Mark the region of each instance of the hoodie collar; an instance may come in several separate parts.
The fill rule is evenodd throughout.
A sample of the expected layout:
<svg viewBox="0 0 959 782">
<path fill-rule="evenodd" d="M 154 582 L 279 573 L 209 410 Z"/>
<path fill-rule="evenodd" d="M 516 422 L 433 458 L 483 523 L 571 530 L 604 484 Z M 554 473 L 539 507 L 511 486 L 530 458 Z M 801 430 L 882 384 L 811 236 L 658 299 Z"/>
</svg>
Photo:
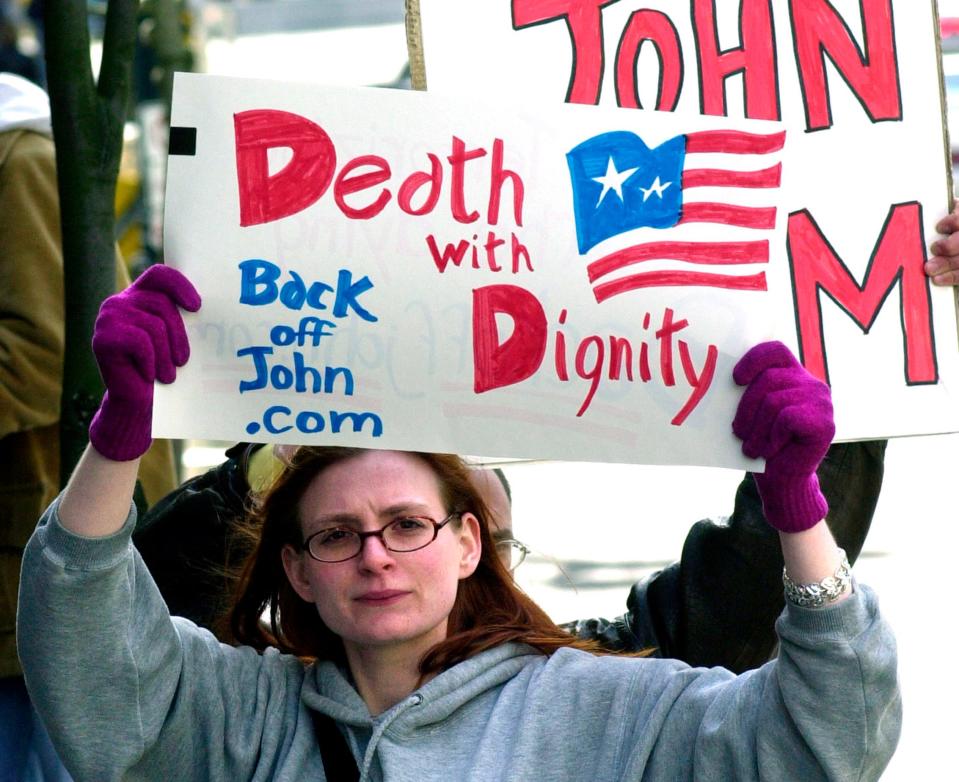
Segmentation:
<svg viewBox="0 0 959 782">
<path fill-rule="evenodd" d="M 29 130 L 51 136 L 50 106 L 47 94 L 41 88 L 29 81 L 13 74 L 4 72 L 0 74 L 0 132 L 15 130 Z"/>
<path fill-rule="evenodd" d="M 368 728 L 382 721 L 395 723 L 393 728 L 407 730 L 442 721 L 462 706 L 487 690 L 492 689 L 511 679 L 529 663 L 531 657 L 545 659 L 539 652 L 524 644 L 508 643 L 480 653 L 439 674 L 426 684 L 382 714 L 374 718 L 350 682 L 348 673 L 330 661 L 318 662 L 307 676 L 303 696 L 305 705 L 348 725 Z"/>
</svg>

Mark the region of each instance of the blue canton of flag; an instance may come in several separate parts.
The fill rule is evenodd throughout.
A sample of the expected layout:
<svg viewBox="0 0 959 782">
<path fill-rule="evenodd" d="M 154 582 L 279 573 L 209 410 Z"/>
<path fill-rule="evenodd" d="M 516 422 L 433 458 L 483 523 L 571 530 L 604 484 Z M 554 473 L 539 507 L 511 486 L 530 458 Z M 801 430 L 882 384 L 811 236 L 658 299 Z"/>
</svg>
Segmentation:
<svg viewBox="0 0 959 782">
<path fill-rule="evenodd" d="M 651 150 L 637 134 L 626 131 L 614 131 L 595 136 L 576 146 L 566 155 L 572 183 L 574 210 L 579 253 L 583 254 L 605 239 L 641 227 L 666 228 L 676 225 L 682 216 L 683 198 L 682 175 L 686 153 L 686 136 L 676 136 Z"/>
</svg>

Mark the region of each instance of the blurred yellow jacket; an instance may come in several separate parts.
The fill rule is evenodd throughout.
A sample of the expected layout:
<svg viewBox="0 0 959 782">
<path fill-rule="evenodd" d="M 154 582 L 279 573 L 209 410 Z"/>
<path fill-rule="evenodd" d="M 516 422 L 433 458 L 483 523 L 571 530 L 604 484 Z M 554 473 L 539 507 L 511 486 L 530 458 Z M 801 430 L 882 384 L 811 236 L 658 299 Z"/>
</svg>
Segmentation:
<svg viewBox="0 0 959 782">
<path fill-rule="evenodd" d="M 54 145 L 48 136 L 31 130 L 17 129 L 0 132 L 0 678 L 21 674 L 15 646 L 15 614 L 22 550 L 43 511 L 59 490 L 59 417 L 64 345 L 64 289 Z M 150 505 L 176 485 L 170 442 L 159 441 L 141 462 L 141 486 Z M 127 272 L 119 256 L 117 260 L 117 289 L 130 284 Z"/>
</svg>

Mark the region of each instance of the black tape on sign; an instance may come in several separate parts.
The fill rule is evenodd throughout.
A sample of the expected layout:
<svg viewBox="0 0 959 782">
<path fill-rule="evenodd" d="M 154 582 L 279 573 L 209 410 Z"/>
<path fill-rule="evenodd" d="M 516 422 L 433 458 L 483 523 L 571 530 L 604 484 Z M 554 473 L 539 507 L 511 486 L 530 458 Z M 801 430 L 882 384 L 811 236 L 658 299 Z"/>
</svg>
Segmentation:
<svg viewBox="0 0 959 782">
<path fill-rule="evenodd" d="M 183 127 L 171 126 L 169 136 L 169 144 L 168 155 L 194 156 L 196 153 L 196 143 L 197 129 L 194 127 Z"/>
</svg>

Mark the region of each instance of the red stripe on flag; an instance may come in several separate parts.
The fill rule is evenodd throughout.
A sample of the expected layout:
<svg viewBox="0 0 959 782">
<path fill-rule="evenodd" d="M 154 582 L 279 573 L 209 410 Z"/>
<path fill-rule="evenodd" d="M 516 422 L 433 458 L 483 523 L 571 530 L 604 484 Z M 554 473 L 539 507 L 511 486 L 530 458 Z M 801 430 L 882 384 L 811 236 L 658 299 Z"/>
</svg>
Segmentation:
<svg viewBox="0 0 959 782">
<path fill-rule="evenodd" d="M 750 171 L 736 171 L 721 169 L 688 169 L 682 173 L 682 189 L 693 187 L 703 187 L 714 186 L 718 187 L 775 188 L 781 185 L 781 163 L 765 169 Z"/>
<path fill-rule="evenodd" d="M 587 269 L 590 282 L 612 272 L 633 264 L 651 260 L 668 259 L 707 265 L 725 265 L 767 263 L 769 259 L 769 240 L 738 242 L 652 242 L 629 247 L 598 259 L 588 265 Z"/>
<path fill-rule="evenodd" d="M 766 290 L 766 280 L 763 272 L 753 275 L 739 276 L 714 274 L 698 272 L 664 271 L 641 273 L 595 286 L 593 290 L 597 302 L 601 302 L 613 296 L 634 290 L 653 287 L 686 286 L 712 287 L 733 290 L 742 290 L 757 291 Z"/>
<path fill-rule="evenodd" d="M 707 202 L 684 203 L 678 224 L 693 222 L 710 222 L 756 229 L 771 229 L 775 227 L 776 207 L 753 207 Z"/>
<path fill-rule="evenodd" d="M 785 140 L 785 131 L 772 134 L 756 134 L 738 131 L 713 130 L 693 132 L 686 135 L 686 154 L 704 153 L 763 154 L 777 151 L 783 148 Z"/>
</svg>

